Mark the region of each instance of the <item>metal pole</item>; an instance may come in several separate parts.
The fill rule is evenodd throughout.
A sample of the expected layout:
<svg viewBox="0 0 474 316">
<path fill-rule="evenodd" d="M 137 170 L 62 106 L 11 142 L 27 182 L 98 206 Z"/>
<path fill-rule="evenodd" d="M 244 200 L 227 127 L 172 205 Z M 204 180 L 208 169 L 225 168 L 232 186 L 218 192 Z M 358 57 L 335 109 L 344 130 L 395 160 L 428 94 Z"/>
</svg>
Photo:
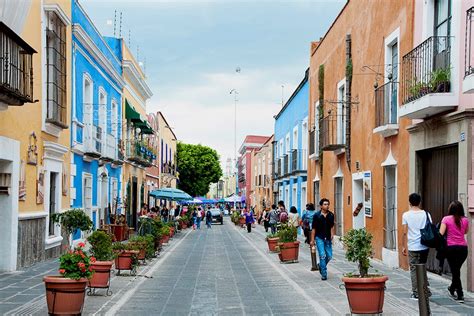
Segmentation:
<svg viewBox="0 0 474 316">
<path fill-rule="evenodd" d="M 425 290 L 427 286 L 426 272 L 426 268 L 425 264 L 415 264 L 416 270 L 416 274 L 418 293 L 419 316 L 428 316 L 431 314 L 430 309 L 429 302 L 429 298 L 426 291 Z"/>
<path fill-rule="evenodd" d="M 311 260 L 312 264 L 311 271 L 318 271 L 319 269 L 318 263 L 317 262 L 316 247 L 314 246 L 310 246 L 311 254 Z"/>
</svg>

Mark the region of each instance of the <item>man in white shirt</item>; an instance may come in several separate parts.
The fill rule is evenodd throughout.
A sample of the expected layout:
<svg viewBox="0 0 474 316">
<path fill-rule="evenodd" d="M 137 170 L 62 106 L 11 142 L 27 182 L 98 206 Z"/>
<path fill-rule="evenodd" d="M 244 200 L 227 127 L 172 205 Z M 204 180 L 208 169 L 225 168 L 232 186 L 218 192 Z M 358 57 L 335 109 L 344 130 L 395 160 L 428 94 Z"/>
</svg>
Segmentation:
<svg viewBox="0 0 474 316">
<path fill-rule="evenodd" d="M 402 215 L 403 234 L 402 241 L 403 248 L 401 253 L 405 256 L 409 255 L 409 260 L 412 288 L 412 292 L 411 299 L 418 299 L 418 292 L 416 276 L 416 269 L 415 264 L 426 264 L 429 250 L 429 248 L 421 244 L 421 234 L 420 230 L 425 227 L 427 217 L 428 215 L 431 221 L 431 215 L 420 208 L 421 200 L 421 196 L 416 193 L 411 193 L 409 199 L 410 209 Z M 428 297 L 432 295 L 428 287 L 429 285 L 427 275 L 425 275 L 426 282 L 424 290 Z"/>
</svg>

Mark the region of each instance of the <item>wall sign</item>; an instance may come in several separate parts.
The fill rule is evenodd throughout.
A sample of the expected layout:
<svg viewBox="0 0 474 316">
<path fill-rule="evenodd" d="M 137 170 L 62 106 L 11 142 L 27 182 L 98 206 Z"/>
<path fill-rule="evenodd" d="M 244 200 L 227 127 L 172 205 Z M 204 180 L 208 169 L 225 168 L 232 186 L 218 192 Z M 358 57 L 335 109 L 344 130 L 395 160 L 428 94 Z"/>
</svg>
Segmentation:
<svg viewBox="0 0 474 316">
<path fill-rule="evenodd" d="M 37 168 L 36 193 L 36 203 L 39 204 L 43 204 L 44 198 L 44 171 L 42 167 L 41 166 Z"/>
<path fill-rule="evenodd" d="M 37 160 L 38 156 L 37 149 L 38 149 L 37 144 L 37 138 L 34 132 L 32 132 L 29 137 L 28 156 L 27 163 L 30 165 L 37 165 Z"/>
<path fill-rule="evenodd" d="M 371 193 L 372 195 L 371 188 L 371 172 L 364 172 L 363 182 L 364 200 L 364 208 L 365 216 L 370 217 L 372 217 L 372 206 Z"/>
</svg>

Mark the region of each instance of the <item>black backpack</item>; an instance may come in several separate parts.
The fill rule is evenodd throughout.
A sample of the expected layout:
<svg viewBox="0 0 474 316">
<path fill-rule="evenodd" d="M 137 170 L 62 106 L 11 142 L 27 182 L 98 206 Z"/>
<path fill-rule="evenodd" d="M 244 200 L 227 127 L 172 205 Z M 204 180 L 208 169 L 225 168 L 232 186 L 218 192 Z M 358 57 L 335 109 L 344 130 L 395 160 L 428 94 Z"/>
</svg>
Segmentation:
<svg viewBox="0 0 474 316">
<path fill-rule="evenodd" d="M 426 220 L 425 227 L 421 229 L 420 228 L 421 238 L 421 244 L 430 248 L 438 248 L 440 245 L 442 241 L 442 237 L 440 234 L 438 229 L 435 224 L 432 223 L 430 219 L 427 211 L 425 211 L 426 215 Z"/>
</svg>

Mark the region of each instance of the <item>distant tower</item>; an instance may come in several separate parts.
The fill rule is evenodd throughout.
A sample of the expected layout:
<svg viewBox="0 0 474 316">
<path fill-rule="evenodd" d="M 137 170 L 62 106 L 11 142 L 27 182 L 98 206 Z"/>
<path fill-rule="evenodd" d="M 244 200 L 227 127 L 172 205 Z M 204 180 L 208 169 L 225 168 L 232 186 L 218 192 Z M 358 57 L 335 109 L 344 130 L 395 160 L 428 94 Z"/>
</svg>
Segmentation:
<svg viewBox="0 0 474 316">
<path fill-rule="evenodd" d="M 230 176 L 231 174 L 231 168 L 232 160 L 231 158 L 227 158 L 226 163 L 226 176 Z"/>
</svg>

